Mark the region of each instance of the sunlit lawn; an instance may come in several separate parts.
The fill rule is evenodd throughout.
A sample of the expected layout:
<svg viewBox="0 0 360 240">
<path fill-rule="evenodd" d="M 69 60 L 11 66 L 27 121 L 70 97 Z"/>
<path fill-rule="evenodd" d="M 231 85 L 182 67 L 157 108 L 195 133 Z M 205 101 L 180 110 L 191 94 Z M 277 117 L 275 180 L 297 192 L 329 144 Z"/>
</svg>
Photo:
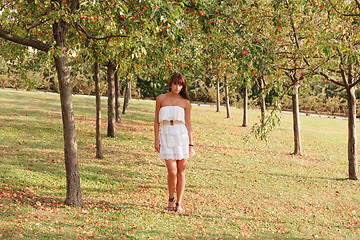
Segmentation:
<svg viewBox="0 0 360 240">
<path fill-rule="evenodd" d="M 232 119 L 227 119 L 224 107 L 218 114 L 215 106 L 203 106 L 193 105 L 192 116 L 196 155 L 188 161 L 186 194 L 183 203 L 186 213 L 179 214 L 165 210 L 167 198 L 166 169 L 153 147 L 153 122 L 154 101 L 131 100 L 126 114 L 122 116 L 122 123 L 117 125 L 118 138 L 106 138 L 107 118 L 106 97 L 102 103 L 102 126 L 103 146 L 105 158 L 101 160 L 95 159 L 95 97 L 73 96 L 76 119 L 77 135 L 84 206 L 80 208 L 68 207 L 63 204 L 66 192 L 62 126 L 59 95 L 51 93 L 17 91 L 0 89 L 0 239 L 76 239 L 108 238 L 157 239 L 277 239 L 360 239 L 360 205 L 359 182 L 347 180 L 347 120 L 301 116 L 301 127 L 303 156 L 290 156 L 293 149 L 292 118 L 290 114 L 283 114 L 283 123 L 273 131 L 268 142 L 251 139 L 249 143 L 244 140 L 254 123 L 258 121 L 259 111 L 250 109 L 248 128 L 240 127 L 242 123 L 242 110 L 231 108 Z"/>
</svg>

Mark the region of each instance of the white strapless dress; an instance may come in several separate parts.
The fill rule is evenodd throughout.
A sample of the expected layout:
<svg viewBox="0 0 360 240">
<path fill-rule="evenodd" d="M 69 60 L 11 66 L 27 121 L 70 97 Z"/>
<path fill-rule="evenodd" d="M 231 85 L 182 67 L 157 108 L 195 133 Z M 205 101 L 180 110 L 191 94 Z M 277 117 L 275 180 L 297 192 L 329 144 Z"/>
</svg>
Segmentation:
<svg viewBox="0 0 360 240">
<path fill-rule="evenodd" d="M 189 138 L 187 129 L 185 125 L 185 111 L 182 107 L 176 106 L 165 106 L 160 108 L 159 115 L 159 121 L 161 125 L 160 134 L 160 158 L 167 160 L 180 160 L 189 158 Z M 173 125 L 167 124 L 163 124 L 162 125 L 163 121 L 177 121 Z"/>
</svg>

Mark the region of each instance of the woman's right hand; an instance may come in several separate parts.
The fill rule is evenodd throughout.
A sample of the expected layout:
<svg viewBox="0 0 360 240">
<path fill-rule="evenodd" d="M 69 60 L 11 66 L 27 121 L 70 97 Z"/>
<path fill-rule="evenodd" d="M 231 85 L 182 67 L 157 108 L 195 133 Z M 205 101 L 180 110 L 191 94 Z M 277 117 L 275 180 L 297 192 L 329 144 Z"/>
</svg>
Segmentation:
<svg viewBox="0 0 360 240">
<path fill-rule="evenodd" d="M 159 142 L 156 142 L 155 144 L 155 148 L 157 152 L 160 152 L 160 146 Z"/>
</svg>

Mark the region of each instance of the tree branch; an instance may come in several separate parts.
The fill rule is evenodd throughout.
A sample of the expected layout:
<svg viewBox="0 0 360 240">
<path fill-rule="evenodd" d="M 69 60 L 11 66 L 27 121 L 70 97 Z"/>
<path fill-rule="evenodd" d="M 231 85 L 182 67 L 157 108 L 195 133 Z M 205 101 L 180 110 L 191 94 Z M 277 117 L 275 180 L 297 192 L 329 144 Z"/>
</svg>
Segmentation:
<svg viewBox="0 0 360 240">
<path fill-rule="evenodd" d="M 29 31 L 29 30 L 38 26 L 48 21 L 49 19 L 48 17 L 54 14 L 56 14 L 55 10 L 54 12 L 52 12 L 41 17 L 47 17 L 46 19 L 40 18 L 34 23 L 30 24 L 26 24 L 30 27 L 25 29 L 27 30 L 25 31 Z"/>
<path fill-rule="evenodd" d="M 292 76 L 291 76 L 289 72 L 285 71 L 285 75 L 293 82 Z"/>
<path fill-rule="evenodd" d="M 349 86 L 349 82 L 347 80 L 343 69 L 340 68 L 341 77 L 342 77 L 344 84 L 345 87 Z"/>
<path fill-rule="evenodd" d="M 329 2 L 332 7 L 338 14 L 343 15 L 342 13 L 338 11 L 336 7 L 335 7 L 331 1 L 332 0 L 329 0 Z"/>
<path fill-rule="evenodd" d="M 333 9 L 339 14 L 343 16 L 349 17 L 360 16 L 360 14 L 349 14 L 341 13 L 334 5 L 331 1 L 332 0 L 329 0 L 329 2 Z M 355 2 L 359 10 L 360 10 L 360 2 L 357 0 L 355 0 Z"/>
<path fill-rule="evenodd" d="M 306 69 L 303 67 L 298 68 L 296 67 L 292 68 L 278 67 L 280 69 L 287 71 L 293 71 Z"/>
<path fill-rule="evenodd" d="M 360 16 L 360 14 L 343 14 L 343 16 L 350 17 L 356 17 Z"/>
<path fill-rule="evenodd" d="M 354 87 L 356 85 L 360 82 L 360 79 L 358 79 L 358 80 L 353 83 L 354 84 L 349 85 L 350 88 Z"/>
<path fill-rule="evenodd" d="M 360 10 L 360 2 L 357 0 L 355 0 L 355 2 L 359 10 Z"/>
<path fill-rule="evenodd" d="M 16 35 L 14 35 L 2 29 L 0 29 L 0 37 L 7 40 L 12 41 L 12 42 L 27 46 L 32 47 L 39 50 L 47 52 L 51 47 L 51 45 L 44 43 L 38 40 L 24 38 Z"/>
<path fill-rule="evenodd" d="M 292 52 L 284 51 L 280 51 L 278 52 L 274 52 L 274 54 L 281 55 L 291 55 L 294 53 Z"/>
<path fill-rule="evenodd" d="M 121 35 L 123 34 L 115 35 L 110 35 L 102 37 L 97 37 L 92 35 L 88 33 L 85 29 L 80 23 L 76 22 L 75 24 L 76 28 L 86 35 L 87 38 L 90 39 L 99 40 L 103 40 L 112 38 L 123 37 L 130 37 L 127 35 Z"/>
<path fill-rule="evenodd" d="M 318 72 L 315 74 L 318 74 L 324 77 L 329 81 L 335 84 L 340 86 L 345 87 L 345 84 L 337 81 L 336 80 L 331 78 L 326 74 L 322 72 Z"/>
<path fill-rule="evenodd" d="M 290 13 L 290 18 L 291 26 L 293 30 L 293 34 L 295 42 L 297 49 L 300 49 L 300 46 L 296 30 L 293 18 L 292 17 L 292 13 Z"/>
<path fill-rule="evenodd" d="M 266 119 L 263 124 L 264 126 L 270 121 L 271 117 L 274 113 L 278 107 L 277 108 L 276 103 L 274 103 L 273 106 L 273 108 L 270 114 Z M 290 87 L 289 85 L 285 91 L 284 90 L 281 96 L 280 95 L 279 100 L 282 100 L 284 97 L 288 92 L 291 86 L 292 88 L 292 86 L 291 84 Z"/>
<path fill-rule="evenodd" d="M 26 28 L 26 30 L 27 32 L 33 28 L 34 28 L 48 21 L 48 19 L 39 19 L 34 23 L 30 25 L 30 23 L 28 28 Z"/>
<path fill-rule="evenodd" d="M 237 45 L 238 44 L 241 48 L 242 46 L 234 36 L 229 32 L 227 28 L 222 25 L 221 25 L 223 29 L 225 29 L 226 32 L 233 38 Z"/>
</svg>

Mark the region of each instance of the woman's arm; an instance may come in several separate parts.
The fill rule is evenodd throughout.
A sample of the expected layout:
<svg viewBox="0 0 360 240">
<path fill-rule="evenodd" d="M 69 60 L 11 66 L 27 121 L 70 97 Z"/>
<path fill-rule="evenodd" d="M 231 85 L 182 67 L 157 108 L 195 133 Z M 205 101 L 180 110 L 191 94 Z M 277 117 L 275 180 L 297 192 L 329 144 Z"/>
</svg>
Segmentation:
<svg viewBox="0 0 360 240">
<path fill-rule="evenodd" d="M 156 100 L 155 114 L 154 123 L 154 127 L 155 143 L 155 147 L 156 151 L 160 152 L 159 134 L 160 125 L 159 120 L 159 113 L 161 106 L 160 102 L 161 96 L 159 95 Z"/>
<path fill-rule="evenodd" d="M 191 115 L 191 104 L 188 100 L 185 109 L 185 122 L 188 133 L 189 139 L 189 157 L 192 157 L 194 154 L 194 150 L 192 144 L 193 146 L 193 136 L 192 132 Z"/>
</svg>

